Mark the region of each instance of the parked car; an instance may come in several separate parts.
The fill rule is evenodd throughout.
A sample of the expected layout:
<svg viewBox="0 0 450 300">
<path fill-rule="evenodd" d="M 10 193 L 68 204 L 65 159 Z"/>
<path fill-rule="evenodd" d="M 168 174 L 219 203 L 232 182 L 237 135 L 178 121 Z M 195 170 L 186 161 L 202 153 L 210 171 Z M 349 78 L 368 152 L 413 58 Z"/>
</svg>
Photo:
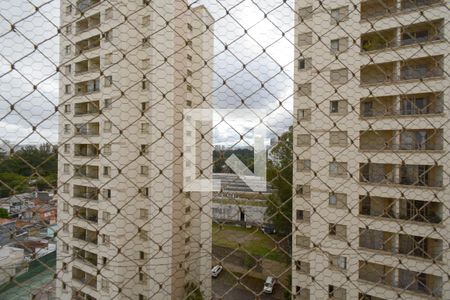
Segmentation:
<svg viewBox="0 0 450 300">
<path fill-rule="evenodd" d="M 271 234 L 275 234 L 276 233 L 276 229 L 274 224 L 264 224 L 262 227 L 262 231 L 265 233 Z"/>
<path fill-rule="evenodd" d="M 216 278 L 220 274 L 223 269 L 223 267 L 221 265 L 217 265 L 213 267 L 211 271 L 211 273 L 212 277 Z"/>
<path fill-rule="evenodd" d="M 271 294 L 273 291 L 274 286 L 276 282 L 276 279 L 274 277 L 270 276 L 268 276 L 264 284 L 263 292 Z"/>
</svg>

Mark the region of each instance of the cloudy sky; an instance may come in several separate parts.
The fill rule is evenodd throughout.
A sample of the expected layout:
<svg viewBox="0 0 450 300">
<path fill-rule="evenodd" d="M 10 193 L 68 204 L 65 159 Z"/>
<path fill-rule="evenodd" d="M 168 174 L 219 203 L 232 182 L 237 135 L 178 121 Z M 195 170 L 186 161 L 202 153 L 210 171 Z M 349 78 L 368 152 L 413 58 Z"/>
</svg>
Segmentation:
<svg viewBox="0 0 450 300">
<path fill-rule="evenodd" d="M 214 96 L 216 108 L 241 108 L 264 109 L 269 112 L 264 122 L 273 131 L 279 133 L 285 130 L 291 125 L 293 60 L 293 1 L 273 0 L 197 0 L 190 3 L 205 5 L 215 18 L 215 85 L 216 91 Z M 15 144 L 35 144 L 45 140 L 57 143 L 57 120 L 54 108 L 58 101 L 58 80 L 55 70 L 58 64 L 59 40 L 57 34 L 57 28 L 59 24 L 59 0 L 16 0 L 12 1 L 0 0 L 0 139 Z M 213 141 L 217 144 L 233 145 L 239 142 L 239 133 L 246 133 L 251 123 L 246 121 L 232 121 L 231 128 L 225 123 L 216 124 Z M 219 77 L 227 80 L 224 85 Z M 225 51 L 225 44 L 229 47 Z"/>
</svg>

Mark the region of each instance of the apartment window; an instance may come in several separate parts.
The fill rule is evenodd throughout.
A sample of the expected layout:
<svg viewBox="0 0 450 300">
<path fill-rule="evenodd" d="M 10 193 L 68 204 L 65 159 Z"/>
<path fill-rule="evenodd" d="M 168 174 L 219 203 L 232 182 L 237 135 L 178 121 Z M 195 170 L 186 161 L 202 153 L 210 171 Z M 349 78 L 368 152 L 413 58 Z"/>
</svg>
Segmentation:
<svg viewBox="0 0 450 300">
<path fill-rule="evenodd" d="M 110 236 L 105 234 L 100 235 L 102 236 L 102 243 L 105 244 L 109 244 L 110 242 Z"/>
<path fill-rule="evenodd" d="M 330 71 L 330 82 L 333 84 L 345 84 L 348 80 L 348 69 L 344 68 L 341 69 L 333 70 Z"/>
<path fill-rule="evenodd" d="M 192 47 L 193 43 L 192 45 L 192 40 L 187 40 L 186 43 L 187 46 Z"/>
<path fill-rule="evenodd" d="M 105 11 L 105 20 L 108 20 L 113 18 L 113 9 L 111 6 L 109 9 L 108 7 Z"/>
<path fill-rule="evenodd" d="M 71 89 L 72 91 L 71 87 L 73 87 L 69 84 L 67 84 L 67 86 L 66 84 L 64 88 L 65 94 L 71 94 Z"/>
<path fill-rule="evenodd" d="M 64 164 L 63 169 L 63 173 L 65 174 L 69 174 L 70 172 L 70 165 L 68 164 Z"/>
<path fill-rule="evenodd" d="M 145 144 L 141 145 L 141 153 L 144 154 L 148 154 L 149 150 L 149 146 Z"/>
<path fill-rule="evenodd" d="M 148 209 L 140 209 L 139 211 L 139 215 L 140 219 L 148 219 Z"/>
<path fill-rule="evenodd" d="M 139 294 L 139 300 L 147 300 L 149 299 L 145 296 L 141 294 Z M 145 0 L 142 2 L 146 2 L 149 0 Z"/>
<path fill-rule="evenodd" d="M 71 53 L 71 47 L 72 46 L 68 45 L 66 46 L 65 47 L 65 55 L 70 55 Z"/>
<path fill-rule="evenodd" d="M 67 24 L 64 28 L 65 34 L 71 34 L 72 30 L 72 27 L 70 23 L 68 26 Z"/>
<path fill-rule="evenodd" d="M 191 77 L 193 74 L 193 72 L 192 71 L 188 69 L 187 72 L 187 77 Z"/>
<path fill-rule="evenodd" d="M 300 260 L 296 260 L 295 262 L 295 266 L 296 270 L 303 273 L 308 274 L 310 273 L 310 263 L 301 261 Z"/>
<path fill-rule="evenodd" d="M 298 69 L 301 70 L 308 70 L 312 69 L 312 58 L 302 58 L 298 60 Z"/>
<path fill-rule="evenodd" d="M 140 174 L 146 176 L 148 175 L 149 171 L 149 167 L 147 166 L 140 166 Z"/>
<path fill-rule="evenodd" d="M 103 169 L 103 176 L 106 177 L 110 177 L 111 175 L 111 167 L 107 166 L 104 166 Z"/>
<path fill-rule="evenodd" d="M 112 105 L 112 99 L 110 98 L 106 98 L 108 99 L 104 99 L 104 105 L 103 109 L 107 109 L 105 110 L 111 109 Z"/>
<path fill-rule="evenodd" d="M 329 136 L 329 140 L 330 146 L 345 147 L 348 145 L 348 138 L 347 131 L 330 131 Z"/>
<path fill-rule="evenodd" d="M 63 186 L 63 193 L 69 193 L 70 189 L 70 184 L 68 183 L 64 183 Z"/>
<path fill-rule="evenodd" d="M 149 102 L 142 102 L 141 105 L 141 110 L 142 112 L 146 112 L 149 108 Z"/>
<path fill-rule="evenodd" d="M 348 101 L 346 100 L 332 100 L 334 101 L 330 101 L 330 114 L 346 114 L 348 111 Z"/>
<path fill-rule="evenodd" d="M 71 130 L 71 125 L 69 124 L 65 124 L 64 127 L 64 132 L 65 134 L 69 134 Z"/>
<path fill-rule="evenodd" d="M 65 271 L 67 271 L 67 263 L 63 262 L 62 266 L 62 270 Z"/>
<path fill-rule="evenodd" d="M 73 10 L 73 6 L 71 5 L 67 5 L 65 8 L 65 14 L 67 15 L 71 15 Z"/>
<path fill-rule="evenodd" d="M 192 92 L 192 86 L 188 84 L 186 87 L 186 88 L 188 92 Z"/>
<path fill-rule="evenodd" d="M 146 259 L 146 253 L 142 251 L 139 251 L 139 259 L 142 260 Z"/>
<path fill-rule="evenodd" d="M 65 68 L 65 75 L 71 75 L 72 65 L 70 64 L 66 65 L 65 64 L 64 70 Z"/>
<path fill-rule="evenodd" d="M 303 7 L 298 10 L 298 15 L 300 19 L 304 20 L 311 19 L 313 11 L 312 6 L 306 6 L 308 7 Z"/>
<path fill-rule="evenodd" d="M 105 65 L 111 65 L 113 62 L 113 53 L 107 53 L 109 54 L 105 54 L 104 59 L 104 61 Z"/>
<path fill-rule="evenodd" d="M 150 59 L 142 59 L 141 62 L 142 69 L 148 69 L 150 66 Z"/>
<path fill-rule="evenodd" d="M 147 187 L 143 187 L 145 188 L 141 188 L 140 191 L 142 194 L 144 196 L 148 197 L 149 195 L 149 188 Z"/>
<path fill-rule="evenodd" d="M 334 224 L 336 223 L 330 223 L 329 226 L 329 236 L 335 237 L 341 239 L 345 239 L 346 237 L 346 233 L 347 229 L 346 225 Z"/>
<path fill-rule="evenodd" d="M 65 144 L 64 147 L 64 153 L 66 154 L 70 153 L 70 144 Z"/>
<path fill-rule="evenodd" d="M 103 154 L 106 155 L 111 155 L 112 151 L 112 149 L 111 144 L 105 144 L 103 147 Z"/>
<path fill-rule="evenodd" d="M 301 210 L 296 210 L 296 219 L 297 221 L 301 221 L 308 222 L 309 224 L 310 218 L 310 213 L 309 211 Z"/>
<path fill-rule="evenodd" d="M 103 278 L 102 278 L 101 282 L 101 286 L 102 290 L 107 291 L 109 290 L 109 281 L 107 279 Z"/>
<path fill-rule="evenodd" d="M 103 189 L 102 192 L 103 197 L 106 199 L 111 199 L 111 189 Z"/>
<path fill-rule="evenodd" d="M 345 300 L 346 298 L 346 290 L 343 288 L 337 287 L 329 284 L 328 289 L 329 298 L 336 300 Z"/>
<path fill-rule="evenodd" d="M 104 34 L 105 41 L 110 42 L 112 40 L 113 36 L 113 31 L 112 29 L 107 31 Z"/>
<path fill-rule="evenodd" d="M 298 109 L 297 112 L 297 120 L 300 121 L 311 121 L 311 109 Z"/>
<path fill-rule="evenodd" d="M 329 176 L 332 177 L 346 177 L 347 175 L 347 163 L 343 162 L 330 162 L 329 165 Z"/>
<path fill-rule="evenodd" d="M 192 101 L 190 100 L 186 100 L 186 106 L 188 107 L 192 107 Z"/>
<path fill-rule="evenodd" d="M 144 241 L 147 241 L 148 239 L 148 231 L 145 230 L 141 230 L 139 234 L 140 239 Z"/>
<path fill-rule="evenodd" d="M 297 195 L 305 197 L 309 197 L 311 193 L 310 192 L 310 186 L 308 185 L 297 185 L 296 188 L 296 193 Z"/>
<path fill-rule="evenodd" d="M 337 39 L 331 40 L 331 46 L 330 44 L 331 52 L 332 53 L 334 54 L 346 51 L 348 47 L 348 39 L 346 38 L 339 38 L 341 39 Z"/>
<path fill-rule="evenodd" d="M 302 147 L 307 147 L 311 146 L 311 135 L 309 134 L 298 134 L 297 137 L 297 146 Z"/>
<path fill-rule="evenodd" d="M 342 7 L 334 9 L 331 10 L 331 24 L 336 24 L 339 22 L 344 21 L 348 19 L 348 14 L 349 14 L 348 10 L 348 6 L 343 6 L 345 7 Z"/>
<path fill-rule="evenodd" d="M 188 205 L 185 209 L 185 213 L 189 213 L 191 211 L 191 207 L 189 206 Z"/>
<path fill-rule="evenodd" d="M 343 270 L 345 270 L 347 267 L 347 259 L 345 256 L 337 255 L 330 255 L 329 258 L 329 264 L 330 268 L 337 268 Z"/>
<path fill-rule="evenodd" d="M 298 34 L 298 46 L 302 47 L 303 46 L 307 46 L 312 45 L 313 35 L 313 33 L 311 32 L 306 32 L 308 33 L 304 33 Z"/>
<path fill-rule="evenodd" d="M 108 222 L 110 220 L 111 216 L 112 215 L 108 212 L 103 212 L 102 214 L 102 218 L 104 222 Z"/>
<path fill-rule="evenodd" d="M 64 113 L 70 113 L 71 111 L 71 105 L 70 104 L 66 104 L 65 106 L 64 104 Z"/>
<path fill-rule="evenodd" d="M 149 26 L 150 24 L 150 15 L 145 15 L 147 16 L 143 16 L 142 19 L 142 26 Z"/>
<path fill-rule="evenodd" d="M 312 94 L 312 87 L 311 83 L 307 83 L 303 84 L 299 84 L 298 87 L 297 92 L 298 96 L 305 96 L 310 97 Z"/>
<path fill-rule="evenodd" d="M 63 242 L 62 249 L 62 250 L 64 253 L 68 253 L 70 248 L 69 249 L 69 245 L 67 243 Z"/>
<path fill-rule="evenodd" d="M 307 159 L 308 160 L 302 159 L 298 160 L 297 161 L 297 172 L 308 172 L 308 174 L 311 170 L 311 160 Z"/>
<path fill-rule="evenodd" d="M 103 125 L 104 127 L 103 131 L 105 132 L 103 133 L 108 133 L 112 132 L 112 122 L 110 121 L 105 121 Z"/>
<path fill-rule="evenodd" d="M 106 76 L 105 79 L 105 87 L 109 87 L 111 86 L 113 81 L 112 76 Z"/>
<path fill-rule="evenodd" d="M 148 123 L 141 123 L 140 126 L 140 131 L 141 133 L 145 133 L 145 134 L 149 133 L 150 129 L 150 124 Z"/>
<path fill-rule="evenodd" d="M 309 237 L 297 235 L 296 238 L 296 245 L 299 247 L 306 248 L 310 248 L 310 239 Z"/>
<path fill-rule="evenodd" d="M 187 26 L 187 27 L 189 31 L 193 31 L 193 27 L 192 24 L 188 23 Z"/>
<path fill-rule="evenodd" d="M 142 38 L 142 47 L 144 48 L 148 48 L 150 45 L 149 39 L 147 38 Z"/>
<path fill-rule="evenodd" d="M 69 210 L 69 205 L 67 203 L 63 203 L 63 210 L 64 212 L 68 212 Z"/>
<path fill-rule="evenodd" d="M 141 84 L 141 89 L 144 90 L 148 90 L 149 86 L 149 81 L 147 80 L 143 80 Z"/>
<path fill-rule="evenodd" d="M 338 208 L 346 208 L 347 206 L 347 194 L 341 193 L 335 193 L 333 192 L 329 194 L 329 205 Z"/>
<path fill-rule="evenodd" d="M 193 57 L 191 56 L 193 55 L 187 54 L 187 59 L 188 61 L 192 61 Z"/>
</svg>

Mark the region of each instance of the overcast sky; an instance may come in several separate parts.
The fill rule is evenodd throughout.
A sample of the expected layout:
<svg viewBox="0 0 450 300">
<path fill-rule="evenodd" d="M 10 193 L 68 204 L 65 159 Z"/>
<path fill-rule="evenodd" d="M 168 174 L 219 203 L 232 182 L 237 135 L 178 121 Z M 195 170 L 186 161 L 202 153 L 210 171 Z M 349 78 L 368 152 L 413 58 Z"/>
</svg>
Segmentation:
<svg viewBox="0 0 450 300">
<path fill-rule="evenodd" d="M 273 0 L 197 0 L 190 3 L 205 5 L 215 18 L 215 74 L 215 86 L 217 90 L 214 96 L 216 108 L 235 108 L 240 106 L 244 108 L 265 109 L 272 112 L 265 122 L 272 130 L 280 133 L 286 130 L 291 124 L 293 80 L 293 42 L 293 1 Z M 16 144 L 30 144 L 39 143 L 46 140 L 57 144 L 57 119 L 53 108 L 58 102 L 58 80 L 55 69 L 58 64 L 59 39 L 57 35 L 57 27 L 59 23 L 59 0 L 16 0 L 12 1 L 0 0 L 0 138 Z M 249 122 L 232 122 L 233 130 L 224 123 L 215 126 L 214 143 L 232 145 L 239 142 L 239 134 L 234 130 L 244 133 L 248 131 Z M 219 76 L 226 79 L 226 86 L 219 80 Z M 228 50 L 224 50 L 224 44 L 228 44 Z M 40 7 L 38 13 L 33 5 Z M 13 23 L 15 30 L 10 30 Z M 36 50 L 33 45 L 38 45 Z"/>
</svg>

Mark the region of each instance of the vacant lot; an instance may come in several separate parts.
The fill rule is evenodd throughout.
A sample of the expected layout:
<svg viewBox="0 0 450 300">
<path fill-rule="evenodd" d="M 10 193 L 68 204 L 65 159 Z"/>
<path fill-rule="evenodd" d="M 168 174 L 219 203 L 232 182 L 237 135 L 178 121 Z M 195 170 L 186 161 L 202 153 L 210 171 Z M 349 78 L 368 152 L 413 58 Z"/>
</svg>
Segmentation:
<svg viewBox="0 0 450 300">
<path fill-rule="evenodd" d="M 267 259 L 285 263 L 285 262 L 289 262 L 289 258 L 282 249 L 278 247 L 277 242 L 280 239 L 275 235 L 270 235 L 266 234 L 257 228 L 251 228 L 249 229 L 231 225 L 219 225 L 213 224 L 213 244 L 216 245 L 233 249 L 243 250 L 255 257 L 262 257 Z"/>
</svg>

